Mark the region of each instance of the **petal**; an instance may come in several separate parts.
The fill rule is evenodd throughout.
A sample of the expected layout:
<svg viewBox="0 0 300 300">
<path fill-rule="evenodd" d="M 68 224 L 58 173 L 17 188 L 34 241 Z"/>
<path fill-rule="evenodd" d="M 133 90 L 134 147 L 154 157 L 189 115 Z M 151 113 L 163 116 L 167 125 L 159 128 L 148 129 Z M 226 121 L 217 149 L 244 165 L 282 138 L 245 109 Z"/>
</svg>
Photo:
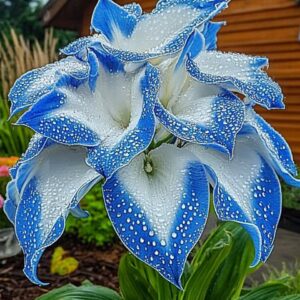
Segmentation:
<svg viewBox="0 0 300 300">
<path fill-rule="evenodd" d="M 227 6 L 228 1 L 222 0 L 204 1 L 206 0 L 194 1 L 175 1 L 165 0 L 159 1 L 152 13 L 141 16 L 136 22 L 133 29 L 132 27 L 134 23 L 131 19 L 133 15 L 125 19 L 131 22 L 129 27 L 122 24 L 122 28 L 126 28 L 122 34 L 114 34 L 114 41 L 109 42 L 102 38 L 101 42 L 106 50 L 122 60 L 127 61 L 142 61 L 164 55 L 172 54 L 181 50 L 194 29 L 200 26 L 207 20 L 212 18 Z M 107 17 L 107 23 L 112 22 L 110 17 Z M 107 34 L 107 38 L 112 41 L 111 36 Z M 123 22 L 123 17 L 121 17 L 119 23 Z M 106 14 L 102 9 L 101 14 Z M 123 8 L 119 7 L 118 10 Z"/>
<path fill-rule="evenodd" d="M 97 81 L 99 74 L 99 68 L 100 70 L 98 58 L 96 54 L 92 51 L 88 51 L 87 57 L 88 55 L 88 60 L 90 68 L 89 85 L 90 88 L 92 92 L 95 92 Z"/>
<path fill-rule="evenodd" d="M 66 74 L 79 81 L 80 81 L 88 77 L 89 68 L 88 65 L 74 58 L 69 57 L 53 64 L 50 64 L 44 67 L 30 71 L 25 74 L 16 81 L 9 94 L 9 98 L 12 104 L 11 109 L 11 116 L 12 116 L 35 103 L 42 97 L 54 90 L 58 81 Z"/>
<path fill-rule="evenodd" d="M 196 58 L 187 60 L 187 69 L 192 77 L 201 82 L 209 84 L 219 84 L 226 88 L 237 90 L 249 97 L 250 100 L 269 109 L 276 108 L 284 108 L 282 92 L 278 84 L 271 80 L 266 73 L 262 71 L 262 67 L 266 66 L 268 62 L 266 58 L 254 57 L 239 54 L 216 52 L 218 51 L 202 51 Z"/>
<path fill-rule="evenodd" d="M 158 71 L 149 64 L 137 73 L 125 73 L 120 67 L 120 62 L 109 56 L 98 54 L 99 70 L 94 93 L 89 88 L 91 82 L 87 82 L 77 87 L 73 87 L 71 82 L 66 81 L 66 83 L 44 97 L 19 119 L 18 124 L 28 126 L 37 132 L 60 143 L 87 146 L 97 148 L 91 149 L 89 163 L 108 177 L 116 169 L 129 162 L 137 154 L 146 149 L 151 142 L 155 130 L 154 107 L 159 86 Z"/>
<path fill-rule="evenodd" d="M 236 135 L 240 130 L 244 122 L 244 103 L 233 94 L 225 90 L 212 86 L 204 85 L 189 78 L 189 84 L 186 84 L 180 95 L 174 100 L 169 102 L 166 109 L 161 103 L 157 103 L 155 107 L 155 113 L 160 122 L 172 133 L 179 138 L 183 140 L 206 145 L 211 146 L 227 153 L 232 154 Z"/>
<path fill-rule="evenodd" d="M 118 39 L 121 34 L 125 37 L 129 37 L 132 33 L 137 23 L 137 18 L 136 14 L 132 14 L 131 12 L 110 0 L 100 0 L 96 6 L 92 16 L 91 27 L 94 30 L 99 33 L 102 33 L 108 40 L 112 42 Z"/>
<path fill-rule="evenodd" d="M 82 219 L 84 218 L 88 218 L 90 215 L 88 211 L 85 211 L 80 208 L 80 205 L 79 205 L 74 208 L 70 210 L 71 214 L 76 218 Z"/>
<path fill-rule="evenodd" d="M 86 52 L 88 48 L 99 44 L 99 39 L 96 34 L 92 36 L 84 37 L 83 37 L 76 40 L 60 50 L 61 53 L 68 56 L 73 56 L 73 55 L 81 59 L 84 59 L 86 55 Z"/>
<path fill-rule="evenodd" d="M 142 8 L 138 3 L 131 3 L 129 4 L 125 4 L 123 7 L 123 9 L 127 11 L 130 14 L 136 16 L 136 18 L 139 18 L 142 14 L 143 13 Z"/>
<path fill-rule="evenodd" d="M 181 53 L 177 63 L 176 68 L 181 67 L 186 61 L 187 57 L 193 59 L 198 56 L 201 51 L 206 50 L 215 50 L 217 47 L 217 36 L 218 32 L 225 23 L 223 22 L 206 22 L 203 26 L 202 30 L 195 29 L 187 41 Z"/>
<path fill-rule="evenodd" d="M 255 138 L 251 137 L 238 137 L 236 144 L 233 159 L 229 161 L 228 157 L 218 152 L 196 145 L 188 145 L 186 148 L 198 156 L 200 162 L 207 166 L 208 172 L 211 175 L 214 188 L 214 201 L 215 209 L 219 219 L 226 221 L 233 221 L 241 224 L 249 233 L 253 240 L 256 252 L 252 265 L 255 266 L 261 261 L 266 261 L 273 248 L 274 239 L 281 212 L 281 193 L 280 184 L 275 172 L 256 146 Z"/>
<path fill-rule="evenodd" d="M 137 157 L 127 166 L 116 172 L 103 186 L 104 199 L 109 216 L 121 240 L 134 255 L 155 269 L 166 279 L 181 288 L 180 280 L 185 264 L 188 255 L 201 236 L 207 218 L 209 207 L 209 200 L 208 183 L 202 165 L 195 161 L 195 157 L 187 151 L 177 148 L 172 145 L 165 144 L 151 152 L 147 158 L 142 154 Z M 145 159 L 151 160 L 153 171 L 146 174 L 145 167 Z"/>
<path fill-rule="evenodd" d="M 300 181 L 292 176 L 297 176 L 297 167 L 294 162 L 292 153 L 290 148 L 288 144 L 282 136 L 269 124 L 252 109 L 252 107 L 248 107 L 246 115 L 245 126 L 250 126 L 255 132 L 258 136 L 262 143 L 261 148 L 265 148 L 266 153 L 265 156 L 270 156 L 270 160 L 271 160 L 274 167 L 279 174 L 287 183 L 296 187 L 300 187 Z"/>
<path fill-rule="evenodd" d="M 45 248 L 51 245 L 60 237 L 63 232 L 65 221 L 70 209 L 76 208 L 83 193 L 82 190 L 99 180 L 101 176 L 91 168 L 87 166 L 85 162 L 86 152 L 83 148 L 77 147 L 68 147 L 56 144 L 52 144 L 46 148 L 36 157 L 22 164 L 18 170 L 16 183 L 20 198 L 16 213 L 16 218 L 15 227 L 17 236 L 25 256 L 25 264 L 24 271 L 28 278 L 34 283 L 39 284 L 43 284 L 37 277 L 36 271 L 39 260 Z"/>
<path fill-rule="evenodd" d="M 10 169 L 10 173 L 12 180 L 8 184 L 6 190 L 7 190 L 6 195 L 6 200 L 4 206 L 4 211 L 6 215 L 12 224 L 16 223 L 15 222 L 15 216 L 17 207 L 20 199 L 18 190 L 16 186 L 16 179 L 18 170 L 22 164 L 36 157 L 47 145 L 47 138 L 45 138 L 37 134 L 33 136 L 30 142 L 27 150 L 25 153 L 13 168 Z M 50 145 L 50 142 L 48 142 L 48 145 Z"/>
<path fill-rule="evenodd" d="M 219 31 L 226 23 L 224 22 L 208 22 L 204 24 L 204 27 L 202 33 L 204 37 L 205 41 L 205 49 L 208 50 L 216 50 L 217 48 L 217 35 Z"/>
<path fill-rule="evenodd" d="M 116 170 L 127 164 L 137 155 L 149 147 L 152 141 L 155 131 L 156 124 L 154 112 L 154 101 L 156 103 L 159 84 L 158 70 L 148 65 L 146 69 L 145 73 L 139 82 L 141 96 L 135 96 L 132 98 L 131 109 L 131 120 L 129 125 L 116 141 L 116 136 L 110 141 L 107 139 L 97 147 L 89 148 L 88 163 L 100 173 L 107 178 L 111 176 Z M 143 97 L 143 103 L 141 100 Z"/>
<path fill-rule="evenodd" d="M 13 224 L 15 223 L 15 216 L 17 207 L 19 203 L 19 194 L 16 186 L 16 182 L 14 178 L 11 182 L 9 182 L 6 188 L 7 192 L 6 193 L 6 199 L 4 203 L 3 209 L 9 221 Z"/>
<path fill-rule="evenodd" d="M 17 171 L 19 167 L 22 163 L 27 161 L 37 156 L 44 148 L 49 142 L 48 139 L 39 134 L 35 134 L 31 139 L 27 149 L 26 151 L 19 160 L 14 167 L 10 169 L 10 174 L 13 179 L 15 179 L 17 174 Z"/>
<path fill-rule="evenodd" d="M 186 63 L 187 56 L 191 57 L 192 58 L 196 57 L 199 53 L 205 49 L 205 40 L 204 36 L 199 30 L 195 29 L 193 33 L 191 34 L 184 47 L 177 62 L 176 66 L 176 70 L 181 67 Z"/>
</svg>

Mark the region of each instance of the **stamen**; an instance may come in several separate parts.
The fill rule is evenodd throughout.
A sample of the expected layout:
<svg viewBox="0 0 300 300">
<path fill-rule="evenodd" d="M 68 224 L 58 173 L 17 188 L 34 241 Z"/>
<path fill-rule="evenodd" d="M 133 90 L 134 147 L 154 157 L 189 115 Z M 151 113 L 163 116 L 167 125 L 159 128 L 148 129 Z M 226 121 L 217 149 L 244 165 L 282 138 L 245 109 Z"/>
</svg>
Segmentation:
<svg viewBox="0 0 300 300">
<path fill-rule="evenodd" d="M 145 164 L 145 168 L 144 166 L 146 173 L 152 173 L 153 169 L 153 168 L 150 162 L 148 160 Z"/>
<path fill-rule="evenodd" d="M 144 169 L 147 174 L 152 174 L 153 172 L 153 163 L 151 159 L 148 155 L 146 155 L 144 163 Z"/>
</svg>

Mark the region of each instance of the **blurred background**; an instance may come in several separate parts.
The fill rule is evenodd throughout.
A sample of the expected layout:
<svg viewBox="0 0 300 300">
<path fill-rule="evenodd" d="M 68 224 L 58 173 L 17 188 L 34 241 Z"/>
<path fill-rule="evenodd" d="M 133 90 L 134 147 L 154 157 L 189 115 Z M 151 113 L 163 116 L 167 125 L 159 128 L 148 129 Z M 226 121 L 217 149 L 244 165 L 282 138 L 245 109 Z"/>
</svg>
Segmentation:
<svg viewBox="0 0 300 300">
<path fill-rule="evenodd" d="M 97 0 L 0 0 L 0 299 L 27 299 L 22 295 L 26 291 L 30 300 L 48 290 L 32 286 L 25 278 L 22 272 L 23 259 L 9 224 L 1 210 L 5 196 L 5 190 L 8 179 L 8 171 L 26 149 L 32 132 L 26 129 L 11 126 L 15 120 L 7 121 L 9 113 L 9 105 L 7 97 L 9 90 L 16 79 L 25 72 L 52 62 L 59 58 L 59 49 L 80 36 L 89 35 L 91 15 Z M 258 109 L 261 114 L 286 138 L 292 149 L 296 163 L 300 166 L 300 0 L 231 0 L 230 7 L 215 19 L 221 21 L 226 20 L 227 24 L 220 32 L 218 43 L 220 51 L 237 52 L 268 57 L 270 61 L 269 75 L 281 85 L 285 96 L 286 110 L 270 111 Z M 92 212 L 88 220 L 79 220 L 69 217 L 66 230 L 66 234 L 60 244 L 63 249 L 52 248 L 47 252 L 41 266 L 42 277 L 51 282 L 52 286 L 59 286 L 70 281 L 77 284 L 87 278 L 97 283 L 117 288 L 117 263 L 124 250 L 117 241 L 113 230 L 107 217 L 101 198 L 100 188 L 95 188 L 83 201 L 83 208 Z M 269 268 L 276 268 L 278 277 L 283 272 L 298 272 L 300 268 L 297 262 L 300 256 L 300 191 L 283 185 L 283 212 L 274 252 L 266 268 L 256 275 L 251 280 L 262 281 L 264 273 Z M 153 0 L 135 0 L 147 11 L 151 11 L 157 2 Z M 72 255 L 68 261 L 61 259 L 53 263 L 53 256 L 56 250 L 61 253 L 61 257 Z M 132 1 L 120 0 L 115 2 L 123 5 Z M 216 225 L 212 217 L 208 231 Z"/>
</svg>

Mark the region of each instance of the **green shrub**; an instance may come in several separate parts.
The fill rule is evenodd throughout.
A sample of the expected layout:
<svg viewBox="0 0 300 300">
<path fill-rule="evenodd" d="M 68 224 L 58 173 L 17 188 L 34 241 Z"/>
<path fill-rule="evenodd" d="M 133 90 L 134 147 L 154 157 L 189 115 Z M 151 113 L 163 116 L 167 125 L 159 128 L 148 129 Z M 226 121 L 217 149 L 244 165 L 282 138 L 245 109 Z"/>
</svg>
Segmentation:
<svg viewBox="0 0 300 300">
<path fill-rule="evenodd" d="M 113 228 L 107 214 L 103 200 L 101 186 L 102 185 L 98 184 L 88 193 L 80 203 L 82 208 L 90 213 L 89 217 L 85 219 L 78 219 L 70 215 L 67 220 L 66 227 L 66 232 L 77 236 L 82 242 L 86 243 L 90 243 L 94 244 L 98 246 L 103 246 L 107 244 L 111 243 L 115 236 Z"/>
<path fill-rule="evenodd" d="M 3 209 L 0 209 L 0 229 L 7 228 L 11 226 L 11 225 L 3 211 Z M 5 198 L 6 189 L 6 185 L 8 182 L 9 178 L 1 177 L 0 178 L 0 195 L 1 195 Z"/>
<path fill-rule="evenodd" d="M 283 203 L 283 207 L 293 209 L 300 210 L 300 189 L 299 189 L 289 186 L 286 184 L 282 182 L 282 189 Z M 300 168 L 299 170 L 299 174 L 297 178 L 300 179 Z"/>
<path fill-rule="evenodd" d="M 281 281 L 286 284 L 289 288 L 289 292 L 291 292 L 295 294 L 300 294 L 300 265 L 297 261 L 295 264 L 289 266 L 289 267 L 284 263 L 283 262 L 282 267 L 280 270 L 273 267 L 268 267 L 268 274 L 264 274 L 264 279 L 266 283 L 276 281 Z"/>
</svg>

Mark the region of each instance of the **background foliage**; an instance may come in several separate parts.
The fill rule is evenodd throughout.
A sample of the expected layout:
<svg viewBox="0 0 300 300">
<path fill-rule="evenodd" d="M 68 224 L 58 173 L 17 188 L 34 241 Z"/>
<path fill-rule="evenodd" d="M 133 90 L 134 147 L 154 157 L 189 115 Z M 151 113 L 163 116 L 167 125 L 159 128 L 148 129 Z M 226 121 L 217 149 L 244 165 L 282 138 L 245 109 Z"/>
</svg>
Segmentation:
<svg viewBox="0 0 300 300">
<path fill-rule="evenodd" d="M 23 37 L 23 35 L 17 34 L 14 29 L 10 29 L 9 35 L 2 34 L 2 42 L 0 45 L 0 155 L 5 156 L 21 156 L 21 154 L 25 152 L 32 134 L 30 130 L 21 126 L 14 126 L 12 125 L 16 119 L 15 117 L 8 122 L 10 108 L 7 96 L 16 79 L 27 71 L 44 65 L 57 60 L 56 47 L 58 41 L 53 34 L 53 30 L 47 30 L 42 43 L 37 41 L 31 42 Z"/>
<path fill-rule="evenodd" d="M 40 20 L 42 7 L 44 1 L 40 0 L 0 0 L 0 11 L 1 15 L 0 20 L 0 155 L 5 156 L 19 156 L 26 150 L 28 142 L 32 134 L 28 129 L 20 127 L 13 127 L 11 124 L 16 120 L 13 119 L 7 122 L 9 114 L 9 104 L 7 98 L 10 89 L 17 78 L 27 71 L 36 68 L 40 67 L 57 59 L 58 49 L 67 44 L 75 38 L 75 33 L 62 30 L 52 29 L 45 31 Z"/>
<path fill-rule="evenodd" d="M 182 278 L 183 290 L 179 290 L 162 277 L 154 270 L 130 254 L 126 254 L 122 259 L 119 268 L 120 295 L 103 287 L 95 286 L 88 282 L 79 287 L 72 285 L 64 286 L 38 298 L 38 300 L 69 300 L 77 299 L 136 300 L 217 300 L 300 300 L 300 291 L 299 274 L 294 275 L 286 273 L 271 277 L 261 285 L 251 288 L 244 288 L 245 279 L 255 270 L 248 268 L 254 256 L 252 241 L 244 229 L 238 224 L 228 222 L 220 225 L 209 237 L 202 246 L 197 248 L 191 262 L 187 264 Z"/>
<path fill-rule="evenodd" d="M 287 208 L 298 210 L 300 211 L 300 189 L 293 187 L 290 186 L 284 183 L 282 183 L 281 185 L 282 187 L 283 205 L 286 209 Z M 296 178 L 300 179 L 300 168 L 298 168 L 298 177 Z"/>
<path fill-rule="evenodd" d="M 0 22 L 0 26 L 2 33 L 7 34 L 9 33 L 11 27 L 15 29 L 18 34 L 22 34 L 28 40 L 32 42 L 36 40 L 42 41 L 44 37 L 44 29 L 40 20 L 42 7 L 45 1 L 37 0 L 0 0 L 0 9 L 1 15 Z M 54 36 L 58 39 L 58 47 L 62 47 L 71 41 L 75 38 L 76 34 L 72 32 L 63 30 L 57 30 L 57 28 L 54 32 Z"/>
<path fill-rule="evenodd" d="M 72 234 L 76 235 L 82 242 L 86 243 L 90 243 L 94 244 L 98 246 L 104 246 L 111 243 L 115 237 L 115 233 L 107 214 L 104 204 L 102 193 L 101 185 L 99 183 L 90 191 L 80 203 L 82 208 L 90 213 L 90 217 L 83 219 L 78 219 L 70 215 L 67 221 L 66 226 L 66 232 Z"/>
</svg>

